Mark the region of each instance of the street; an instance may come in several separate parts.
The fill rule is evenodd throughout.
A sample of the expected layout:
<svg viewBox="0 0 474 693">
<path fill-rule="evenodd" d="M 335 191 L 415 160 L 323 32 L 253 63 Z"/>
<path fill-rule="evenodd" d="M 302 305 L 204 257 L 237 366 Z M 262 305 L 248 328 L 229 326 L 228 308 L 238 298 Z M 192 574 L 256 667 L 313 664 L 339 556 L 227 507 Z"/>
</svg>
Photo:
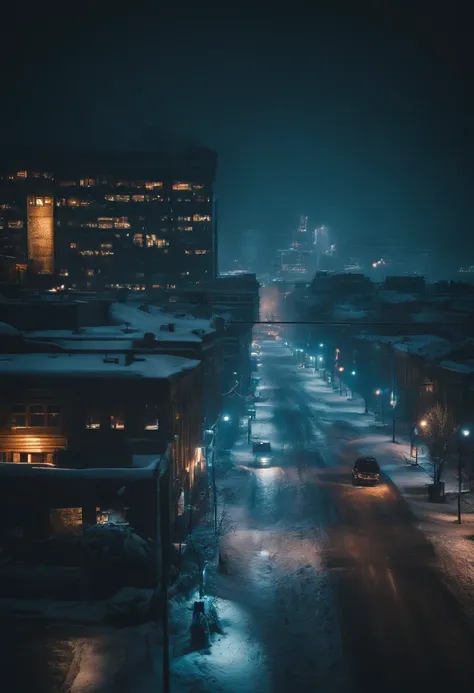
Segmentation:
<svg viewBox="0 0 474 693">
<path fill-rule="evenodd" d="M 246 494 L 246 507 L 239 510 L 238 528 L 228 539 L 233 568 L 223 590 L 251 610 L 256 630 L 265 650 L 272 691 L 298 690 L 353 691 L 379 689 L 383 691 L 437 690 L 469 681 L 474 637 L 460 606 L 444 583 L 430 544 L 417 528 L 404 501 L 391 483 L 385 482 L 374 488 L 352 487 L 350 469 L 357 454 L 357 433 L 344 421 L 329 421 L 315 394 L 307 386 L 309 372 L 298 369 L 285 346 L 266 342 L 261 355 L 266 402 L 259 405 L 255 427 L 273 431 L 272 442 L 277 451 L 273 468 L 253 470 Z"/>
<path fill-rule="evenodd" d="M 360 436 L 353 413 L 350 421 L 331 412 L 324 396 L 328 389 L 317 374 L 299 368 L 283 343 L 265 342 L 261 355 L 261 398 L 252 427 L 252 437 L 271 440 L 273 460 L 268 468 L 255 468 L 250 462 L 246 437 L 242 435 L 232 451 L 234 466 L 218 479 L 233 528 L 222 540 L 229 560 L 227 574 L 219 575 L 213 584 L 225 635 L 216 639 L 209 653 L 177 653 L 172 662 L 172 692 L 215 693 L 315 693 L 356 693 L 377 690 L 389 692 L 450 689 L 471 680 L 474 634 L 437 563 L 433 549 L 420 530 L 395 486 L 385 477 L 377 488 L 352 487 L 350 474 Z M 143 657 L 132 655 L 126 629 L 108 635 L 98 632 L 92 636 L 73 626 L 50 626 L 13 620 L 3 622 L 0 666 L 9 691 L 100 693 L 110 690 L 139 693 L 161 690 L 158 670 L 144 671 Z M 186 630 L 190 612 L 185 604 L 182 611 Z"/>
</svg>

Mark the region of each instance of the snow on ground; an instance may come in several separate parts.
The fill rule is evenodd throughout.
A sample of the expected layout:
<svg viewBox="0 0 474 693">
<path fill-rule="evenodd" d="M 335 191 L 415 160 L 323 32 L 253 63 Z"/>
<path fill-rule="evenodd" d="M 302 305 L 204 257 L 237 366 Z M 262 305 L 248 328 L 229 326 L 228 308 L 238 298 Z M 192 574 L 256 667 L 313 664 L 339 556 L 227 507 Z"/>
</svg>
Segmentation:
<svg viewBox="0 0 474 693">
<path fill-rule="evenodd" d="M 425 535 L 433 544 L 446 575 L 453 578 L 448 585 L 458 593 L 469 612 L 474 615 L 474 499 L 472 493 L 462 493 L 462 525 L 457 524 L 457 494 L 458 484 L 456 474 L 447 470 L 444 477 L 447 502 L 443 504 L 428 503 L 427 487 L 432 481 L 432 468 L 424 455 L 420 453 L 421 464 L 415 466 L 410 458 L 410 442 L 407 436 L 397 435 L 395 445 L 391 439 L 391 426 L 375 425 L 373 413 L 364 414 L 364 401 L 357 396 L 349 400 L 331 387 L 319 376 L 302 369 L 300 371 L 305 390 L 313 396 L 313 406 L 319 418 L 328 422 L 345 421 L 355 430 L 356 435 L 350 437 L 350 447 L 353 451 L 353 459 L 358 455 L 376 456 L 384 473 L 398 488 L 408 503 Z"/>
</svg>

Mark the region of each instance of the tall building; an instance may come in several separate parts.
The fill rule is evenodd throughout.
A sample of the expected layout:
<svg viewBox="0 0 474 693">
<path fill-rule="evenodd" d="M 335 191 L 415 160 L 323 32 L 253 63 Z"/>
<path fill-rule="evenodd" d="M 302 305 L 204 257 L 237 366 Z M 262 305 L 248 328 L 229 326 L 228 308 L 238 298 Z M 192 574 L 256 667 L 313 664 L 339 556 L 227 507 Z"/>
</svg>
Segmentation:
<svg viewBox="0 0 474 693">
<path fill-rule="evenodd" d="M 217 161 L 216 153 L 207 149 L 195 149 L 180 153 L 77 153 L 17 155 L 2 163 L 0 186 L 0 252 L 21 261 L 28 260 L 32 270 L 44 274 L 57 274 L 65 285 L 80 288 L 169 286 L 213 280 L 217 275 L 217 230 L 213 188 Z"/>
<path fill-rule="evenodd" d="M 298 248 L 308 248 L 311 243 L 311 235 L 308 229 L 308 216 L 300 216 L 299 224 L 296 231 L 294 235 L 293 247 Z"/>
</svg>

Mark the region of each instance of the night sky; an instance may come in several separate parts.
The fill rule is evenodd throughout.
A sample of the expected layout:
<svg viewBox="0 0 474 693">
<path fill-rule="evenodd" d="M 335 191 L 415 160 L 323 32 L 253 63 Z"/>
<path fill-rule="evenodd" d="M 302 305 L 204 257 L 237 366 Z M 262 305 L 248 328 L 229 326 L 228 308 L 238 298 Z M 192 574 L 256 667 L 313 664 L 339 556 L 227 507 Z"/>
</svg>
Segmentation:
<svg viewBox="0 0 474 693">
<path fill-rule="evenodd" d="M 125 11 L 118 3 L 106 12 L 83 4 L 77 17 L 66 3 L 47 14 L 18 5 L 2 28 L 3 101 L 1 131 L 2 144 L 38 142 L 88 148 L 159 149 L 168 141 L 197 143 L 213 147 L 220 153 L 217 192 L 220 203 L 220 240 L 224 265 L 239 242 L 239 233 L 246 228 L 261 229 L 275 247 L 291 231 L 301 213 L 309 214 L 312 224 L 328 223 L 348 254 L 360 256 L 376 248 L 432 249 L 434 262 L 443 251 L 474 263 L 465 250 L 474 251 L 472 196 L 472 103 L 467 3 L 450 2 L 437 9 L 432 3 L 383 0 L 374 3 L 330 2 L 325 9 L 296 10 L 296 4 L 264 5 L 250 11 L 236 2 L 231 10 L 223 4 L 211 10 L 207 4 L 181 2 L 173 11 L 160 2 Z"/>
</svg>

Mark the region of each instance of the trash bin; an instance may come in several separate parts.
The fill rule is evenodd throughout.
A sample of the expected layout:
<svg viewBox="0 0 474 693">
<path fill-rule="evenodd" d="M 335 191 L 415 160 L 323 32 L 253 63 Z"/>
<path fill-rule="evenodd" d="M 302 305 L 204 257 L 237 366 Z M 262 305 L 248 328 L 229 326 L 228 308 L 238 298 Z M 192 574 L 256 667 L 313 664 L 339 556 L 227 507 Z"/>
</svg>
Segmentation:
<svg viewBox="0 0 474 693">
<path fill-rule="evenodd" d="M 438 482 L 440 483 L 435 483 L 428 485 L 428 498 L 429 502 L 438 503 L 444 503 L 446 499 L 445 494 L 445 482 Z"/>
</svg>

